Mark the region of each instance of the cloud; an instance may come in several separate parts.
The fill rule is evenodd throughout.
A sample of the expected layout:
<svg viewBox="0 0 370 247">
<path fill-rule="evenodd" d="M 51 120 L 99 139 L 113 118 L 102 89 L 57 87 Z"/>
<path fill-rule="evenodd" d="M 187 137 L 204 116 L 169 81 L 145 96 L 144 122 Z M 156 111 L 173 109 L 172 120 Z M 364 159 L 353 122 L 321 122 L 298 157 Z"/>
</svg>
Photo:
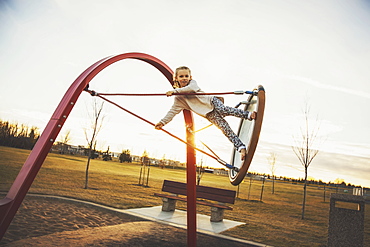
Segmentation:
<svg viewBox="0 0 370 247">
<path fill-rule="evenodd" d="M 332 90 L 344 93 L 362 97 L 369 99 L 370 99 L 370 93 L 360 90 L 355 90 L 348 88 L 341 87 L 333 85 L 325 84 L 316 80 L 311 79 L 300 76 L 294 75 L 285 75 L 284 78 L 290 79 L 298 81 L 303 82 L 310 85 L 318 88 Z"/>
<path fill-rule="evenodd" d="M 370 183 L 368 179 L 370 175 L 370 168 L 368 165 L 370 160 L 369 156 L 364 156 L 352 155 L 349 153 L 342 153 L 332 152 L 321 149 L 309 167 L 308 175 L 317 179 L 321 179 L 326 182 L 333 181 L 337 178 L 343 178 L 347 184 L 348 183 L 370 187 Z M 267 158 L 271 153 L 275 153 L 277 158 L 276 163 L 276 175 L 296 178 L 300 177 L 304 177 L 304 171 L 303 167 L 293 152 L 290 146 L 262 141 L 259 145 L 251 166 L 250 171 L 271 173 L 267 160 Z"/>
</svg>

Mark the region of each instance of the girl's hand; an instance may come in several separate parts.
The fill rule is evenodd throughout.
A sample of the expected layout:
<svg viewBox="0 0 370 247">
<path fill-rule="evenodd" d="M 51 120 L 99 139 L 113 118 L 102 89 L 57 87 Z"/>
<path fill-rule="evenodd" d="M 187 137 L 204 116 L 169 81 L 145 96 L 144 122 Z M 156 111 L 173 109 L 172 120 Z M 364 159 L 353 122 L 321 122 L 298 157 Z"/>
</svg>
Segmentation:
<svg viewBox="0 0 370 247">
<path fill-rule="evenodd" d="M 246 157 L 246 148 L 244 148 L 240 150 L 241 157 L 241 161 L 244 161 Z"/>
<path fill-rule="evenodd" d="M 171 95 L 175 92 L 173 91 L 170 91 L 166 92 L 167 97 L 168 96 L 173 96 Z"/>
<path fill-rule="evenodd" d="M 160 122 L 155 125 L 155 129 L 159 129 L 158 130 L 162 128 L 164 126 L 163 123 Z"/>
<path fill-rule="evenodd" d="M 256 119 L 257 115 L 257 112 L 255 111 L 251 114 L 251 118 L 252 120 Z"/>
</svg>

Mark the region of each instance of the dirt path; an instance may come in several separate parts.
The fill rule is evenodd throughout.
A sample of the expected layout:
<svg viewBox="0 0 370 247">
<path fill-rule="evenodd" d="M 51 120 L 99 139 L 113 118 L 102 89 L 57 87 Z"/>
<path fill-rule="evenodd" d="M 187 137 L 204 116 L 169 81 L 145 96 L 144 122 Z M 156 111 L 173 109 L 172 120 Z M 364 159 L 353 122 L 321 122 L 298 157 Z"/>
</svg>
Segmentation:
<svg viewBox="0 0 370 247">
<path fill-rule="evenodd" d="M 146 220 L 136 217 L 81 203 L 52 198 L 27 196 L 8 229 L 4 237 L 0 242 L 0 246 L 166 246 L 187 246 L 187 233 L 185 229 Z M 197 240 L 198 246 L 253 246 L 251 245 L 213 236 L 198 233 Z"/>
</svg>

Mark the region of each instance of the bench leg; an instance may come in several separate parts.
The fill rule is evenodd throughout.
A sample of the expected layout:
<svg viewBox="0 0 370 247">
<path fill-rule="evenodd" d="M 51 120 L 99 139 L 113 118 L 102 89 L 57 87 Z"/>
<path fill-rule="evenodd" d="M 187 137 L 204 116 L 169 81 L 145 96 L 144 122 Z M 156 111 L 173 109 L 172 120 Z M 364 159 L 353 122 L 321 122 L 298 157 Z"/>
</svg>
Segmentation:
<svg viewBox="0 0 370 247">
<path fill-rule="evenodd" d="M 223 209 L 216 207 L 211 207 L 211 216 L 210 221 L 213 222 L 219 222 L 223 221 L 224 213 L 224 209 Z"/>
<path fill-rule="evenodd" d="M 178 200 L 168 198 L 164 198 L 163 196 L 162 201 L 163 201 L 162 210 L 163 211 L 167 212 L 174 211 L 176 206 L 176 201 Z"/>
</svg>

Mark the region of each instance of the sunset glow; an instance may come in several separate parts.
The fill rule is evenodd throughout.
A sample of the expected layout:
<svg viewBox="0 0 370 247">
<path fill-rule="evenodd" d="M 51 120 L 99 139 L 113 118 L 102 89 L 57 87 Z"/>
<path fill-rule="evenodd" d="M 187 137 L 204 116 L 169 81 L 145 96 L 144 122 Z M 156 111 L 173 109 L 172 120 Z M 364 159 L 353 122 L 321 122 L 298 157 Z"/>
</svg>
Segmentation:
<svg viewBox="0 0 370 247">
<path fill-rule="evenodd" d="M 26 3 L 22 1 L 1 1 L 0 6 L 0 65 L 2 69 L 0 75 L 1 91 L 0 118 L 5 121 L 15 122 L 38 127 L 43 130 L 67 89 L 84 70 L 97 61 L 108 56 L 129 52 L 142 52 L 155 56 L 172 68 L 184 65 L 191 67 L 193 77 L 204 92 L 219 92 L 243 90 L 251 90 L 260 83 L 266 89 L 266 110 L 259 144 L 250 171 L 261 173 L 270 173 L 267 157 L 273 152 L 277 154 L 276 175 L 299 178 L 304 176 L 303 168 L 292 150 L 294 138 L 304 126 L 302 109 L 309 103 L 311 123 L 319 125 L 319 153 L 309 168 L 309 176 L 326 182 L 341 179 L 348 183 L 370 187 L 370 134 L 368 130 L 370 115 L 366 113 L 366 107 L 370 105 L 370 86 L 369 81 L 370 45 L 370 5 L 365 1 L 236 1 L 190 1 L 178 8 L 178 4 L 167 1 L 146 1 L 142 2 L 124 1 L 74 1 L 55 0 Z M 128 148 L 133 154 L 140 155 L 146 150 L 151 157 L 161 158 L 165 155 L 169 159 L 185 161 L 185 145 L 162 132 L 115 107 L 105 103 L 104 109 L 105 121 L 98 138 L 98 148 L 105 151 L 109 145 L 111 151 L 119 152 Z M 141 61 L 132 60 L 117 62 L 99 73 L 90 83 L 90 88 L 98 92 L 164 93 L 172 88 L 161 73 L 151 66 Z M 111 97 L 117 103 L 154 123 L 158 122 L 170 108 L 173 102 L 173 97 L 131 97 Z M 88 113 L 91 109 L 92 96 L 83 92 L 62 130 L 60 136 L 71 130 L 71 145 L 86 145 L 83 129 L 89 125 Z M 219 130 L 213 126 L 197 134 L 197 139 L 205 142 L 226 161 L 230 161 L 232 146 Z M 165 129 L 185 139 L 184 117 L 180 113 Z M 234 106 L 247 96 L 225 96 L 225 105 Z M 197 158 L 208 166 L 220 167 L 215 161 L 198 153 Z M 195 115 L 196 130 L 209 124 L 207 120 Z M 227 120 L 236 131 L 239 121 L 228 116 Z"/>
</svg>

